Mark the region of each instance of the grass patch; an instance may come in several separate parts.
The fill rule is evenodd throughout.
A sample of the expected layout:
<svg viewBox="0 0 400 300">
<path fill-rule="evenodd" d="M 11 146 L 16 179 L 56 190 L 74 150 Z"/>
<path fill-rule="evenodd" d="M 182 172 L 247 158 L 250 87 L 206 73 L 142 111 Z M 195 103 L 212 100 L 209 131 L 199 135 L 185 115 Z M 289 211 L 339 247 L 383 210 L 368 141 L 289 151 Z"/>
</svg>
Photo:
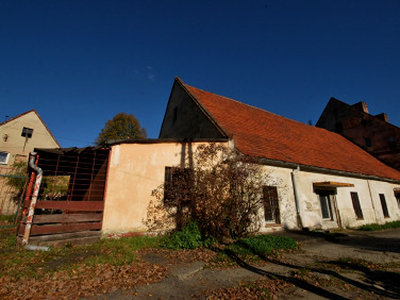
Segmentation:
<svg viewBox="0 0 400 300">
<path fill-rule="evenodd" d="M 36 278 L 40 278 L 47 274 L 60 270 L 73 271 L 82 266 L 94 266 L 104 264 L 115 266 L 128 265 L 135 261 L 137 257 L 135 252 L 141 249 L 152 247 L 159 247 L 161 241 L 161 237 L 153 237 L 139 236 L 116 239 L 103 239 L 92 245 L 78 246 L 67 245 L 60 248 L 55 248 L 51 247 L 49 251 L 29 251 L 15 245 L 15 230 L 0 229 L 0 253 L 2 258 L 0 261 L 0 273 L 4 276 L 8 276 L 16 280 L 27 277 Z"/>
<path fill-rule="evenodd" d="M 297 248 L 298 244 L 292 239 L 287 237 L 268 235 L 260 235 L 253 237 L 245 238 L 241 239 L 235 243 L 239 247 L 245 249 L 251 250 L 251 252 L 263 258 L 267 257 L 267 256 L 275 254 L 283 250 L 292 250 Z"/>
<path fill-rule="evenodd" d="M 0 215 L 0 223 L 9 223 L 13 222 L 14 218 L 14 215 Z"/>
<path fill-rule="evenodd" d="M 392 221 L 394 222 L 389 222 L 385 224 L 370 224 L 364 225 L 358 228 L 357 229 L 357 230 L 364 231 L 376 231 L 389 229 L 400 228 L 400 221 Z"/>
</svg>

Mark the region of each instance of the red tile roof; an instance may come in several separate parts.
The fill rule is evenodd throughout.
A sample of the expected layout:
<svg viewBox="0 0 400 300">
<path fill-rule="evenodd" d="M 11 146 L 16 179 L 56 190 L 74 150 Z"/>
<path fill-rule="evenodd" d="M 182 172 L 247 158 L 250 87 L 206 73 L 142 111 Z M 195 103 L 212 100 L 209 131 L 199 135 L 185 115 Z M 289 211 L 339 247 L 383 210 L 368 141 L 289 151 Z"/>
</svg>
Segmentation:
<svg viewBox="0 0 400 300">
<path fill-rule="evenodd" d="M 387 166 L 340 135 L 323 129 L 308 125 L 282 117 L 261 109 L 218 95 L 189 86 L 177 79 L 193 98 L 229 137 L 233 138 L 235 147 L 242 153 L 246 155 L 302 165 L 374 176 L 391 179 L 400 180 L 400 172 Z"/>
</svg>

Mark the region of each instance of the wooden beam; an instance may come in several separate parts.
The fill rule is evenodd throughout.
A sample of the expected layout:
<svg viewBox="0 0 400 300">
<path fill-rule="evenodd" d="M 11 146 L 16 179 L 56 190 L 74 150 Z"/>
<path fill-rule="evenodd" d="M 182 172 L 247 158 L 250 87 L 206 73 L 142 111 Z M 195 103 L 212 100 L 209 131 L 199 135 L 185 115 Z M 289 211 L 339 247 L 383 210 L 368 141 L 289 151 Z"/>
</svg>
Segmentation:
<svg viewBox="0 0 400 300">
<path fill-rule="evenodd" d="M 324 182 L 314 182 L 313 185 L 315 187 L 354 187 L 354 184 L 346 183 L 334 182 L 330 181 L 326 181 Z"/>
<path fill-rule="evenodd" d="M 103 211 L 104 207 L 104 201 L 38 201 L 36 205 L 36 208 L 47 209 L 56 209 L 70 211 Z"/>
<path fill-rule="evenodd" d="M 34 215 L 33 220 L 33 224 L 56 223 L 75 223 L 95 221 L 102 221 L 103 217 L 103 213 L 78 213 L 74 214 L 52 214 L 38 215 Z M 25 223 L 26 219 L 26 215 L 24 218 L 23 216 L 22 222 Z"/>
</svg>

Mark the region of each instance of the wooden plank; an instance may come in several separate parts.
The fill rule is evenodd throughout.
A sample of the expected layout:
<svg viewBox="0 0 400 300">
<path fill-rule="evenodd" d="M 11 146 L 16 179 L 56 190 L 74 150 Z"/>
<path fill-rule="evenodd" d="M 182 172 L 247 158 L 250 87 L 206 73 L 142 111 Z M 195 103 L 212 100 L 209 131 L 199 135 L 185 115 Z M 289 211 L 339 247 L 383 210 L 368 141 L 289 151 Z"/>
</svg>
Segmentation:
<svg viewBox="0 0 400 300">
<path fill-rule="evenodd" d="M 50 234 L 61 233 L 76 232 L 88 230 L 99 230 L 103 227 L 101 223 L 79 223 L 77 224 L 72 224 L 50 225 L 46 225 L 42 226 L 38 225 L 33 225 L 31 231 L 31 236 L 37 235 Z"/>
<path fill-rule="evenodd" d="M 32 237 L 28 240 L 30 245 L 48 246 L 50 245 L 56 247 L 61 246 L 67 243 L 70 243 L 74 245 L 81 245 L 93 243 L 97 242 L 101 237 L 101 231 L 85 231 L 85 232 L 58 234 L 51 235 L 37 236 Z M 21 245 L 22 241 L 22 237 L 18 236 L 17 239 L 17 244 Z"/>
<path fill-rule="evenodd" d="M 76 232 L 90 230 L 101 230 L 102 226 L 102 225 L 101 221 L 97 223 L 89 223 L 67 224 L 63 224 L 41 225 L 32 225 L 30 236 L 39 235 L 52 234 L 61 233 Z M 23 234 L 23 231 L 19 230 L 18 234 Z"/>
<path fill-rule="evenodd" d="M 103 217 L 103 213 L 77 213 L 75 214 L 58 214 L 38 215 L 34 215 L 33 220 L 33 224 L 54 223 L 76 223 L 83 222 L 98 221 L 102 221 Z M 25 223 L 27 217 L 25 216 L 22 220 L 23 223 Z"/>
<path fill-rule="evenodd" d="M 80 238 L 95 237 L 100 238 L 101 236 L 101 231 L 79 231 L 81 232 L 67 233 L 57 234 L 38 236 L 34 236 L 29 239 L 29 243 L 33 243 L 36 241 L 51 241 L 62 240 Z"/>
<path fill-rule="evenodd" d="M 104 201 L 38 201 L 36 205 L 36 208 L 48 209 L 55 209 L 71 211 L 103 211 L 104 207 Z"/>
</svg>

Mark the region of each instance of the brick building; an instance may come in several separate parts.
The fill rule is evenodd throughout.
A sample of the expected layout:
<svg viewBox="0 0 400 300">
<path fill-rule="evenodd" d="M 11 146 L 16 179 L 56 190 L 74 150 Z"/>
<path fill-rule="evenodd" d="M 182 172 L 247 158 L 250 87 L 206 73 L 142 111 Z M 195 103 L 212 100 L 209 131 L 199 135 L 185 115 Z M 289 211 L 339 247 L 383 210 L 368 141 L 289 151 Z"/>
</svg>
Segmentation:
<svg viewBox="0 0 400 300">
<path fill-rule="evenodd" d="M 370 115 L 366 102 L 358 102 L 352 106 L 334 98 L 331 98 L 315 126 L 322 128 L 338 133 L 342 135 L 354 143 L 379 159 L 383 162 L 392 167 L 400 171 L 400 128 L 394 125 L 389 123 L 387 114 L 383 113 L 376 115 Z"/>
</svg>

